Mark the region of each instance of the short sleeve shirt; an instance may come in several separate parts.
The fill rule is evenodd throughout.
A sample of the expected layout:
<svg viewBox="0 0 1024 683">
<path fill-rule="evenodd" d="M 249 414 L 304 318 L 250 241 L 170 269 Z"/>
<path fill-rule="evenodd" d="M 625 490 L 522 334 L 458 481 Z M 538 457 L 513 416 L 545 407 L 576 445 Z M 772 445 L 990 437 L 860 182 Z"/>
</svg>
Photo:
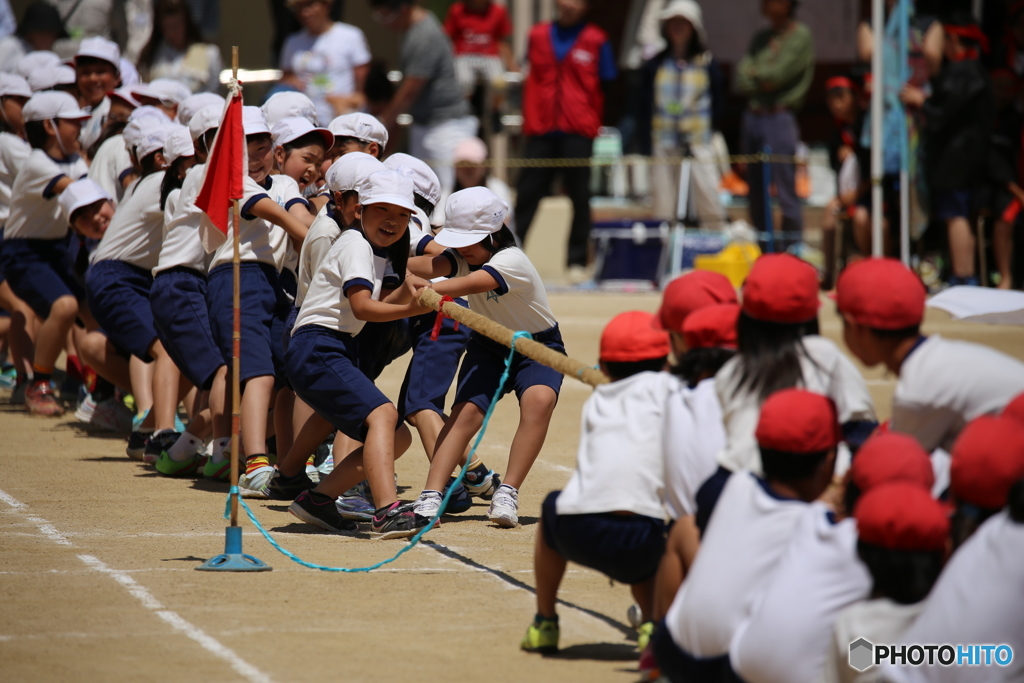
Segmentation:
<svg viewBox="0 0 1024 683">
<path fill-rule="evenodd" d="M 314 276 L 335 243 L 342 233 L 342 229 L 331 215 L 322 213 L 316 217 L 303 242 L 299 257 L 299 265 L 297 275 L 297 292 L 294 305 L 301 308 L 310 285 Z"/>
<path fill-rule="evenodd" d="M 468 295 L 470 309 L 512 330 L 538 333 L 554 327 L 557 323 L 550 309 L 545 288 L 536 269 L 522 250 L 517 247 L 511 247 L 498 252 L 485 264 L 479 268 L 471 266 L 457 252 L 450 250 L 445 252 L 454 264 L 453 276 L 463 277 L 478 269 L 484 270 L 497 281 L 498 287 L 490 292 Z"/>
<path fill-rule="evenodd" d="M 364 34 L 359 28 L 338 21 L 325 33 L 315 36 L 304 30 L 294 33 L 287 38 L 283 47 L 280 61 L 282 69 L 295 73 L 304 83 L 306 93 L 315 104 L 320 125 L 324 125 L 341 112 L 336 113 L 327 100 L 327 96 L 352 94 L 356 88 L 354 69 L 370 62 L 371 56 Z"/>
<path fill-rule="evenodd" d="M 289 237 L 283 228 L 269 223 L 249 213 L 251 208 L 260 200 L 270 198 L 286 210 L 298 203 L 306 203 L 296 181 L 290 177 L 282 175 L 267 176 L 262 185 L 246 177 L 241 210 L 240 231 L 240 256 L 242 261 L 255 261 L 274 265 L 279 272 L 283 269 L 287 255 L 287 244 Z M 215 252 L 210 269 L 232 262 L 233 246 L 230 237 Z"/>
<path fill-rule="evenodd" d="M 125 262 L 150 271 L 158 265 L 164 228 L 164 212 L 160 206 L 161 183 L 165 174 L 161 171 L 141 179 L 131 197 L 120 205 L 98 246 L 89 259 L 93 263 L 105 260 L 116 260 Z"/>
<path fill-rule="evenodd" d="M 134 170 L 131 158 L 125 145 L 123 135 L 116 135 L 105 141 L 100 147 L 90 165 L 88 177 L 102 187 L 114 200 L 115 205 L 122 201 L 125 190 L 122 180 Z"/>
<path fill-rule="evenodd" d="M 202 273 L 206 272 L 207 256 L 200 237 L 199 228 L 203 214 L 194 204 L 202 185 L 204 165 L 198 165 L 189 169 L 177 197 L 170 197 L 165 208 L 165 235 L 154 274 L 176 267 L 187 267 Z"/>
<path fill-rule="evenodd" d="M 0 227 L 4 224 L 9 214 L 12 187 L 17 174 L 31 153 L 31 149 L 27 142 L 12 134 L 4 132 L 0 134 Z"/>
<path fill-rule="evenodd" d="M 474 54 L 488 56 L 498 56 L 498 44 L 512 34 L 512 27 L 507 10 L 504 6 L 492 1 L 482 13 L 467 8 L 464 2 L 456 2 L 450 7 L 445 19 L 444 29 L 452 41 L 456 55 Z"/>
<path fill-rule="evenodd" d="M 451 43 L 436 17 L 428 11 L 425 18 L 409 28 L 402 41 L 400 55 L 400 65 L 405 77 L 423 78 L 427 82 L 418 98 L 408 110 L 416 124 L 429 125 L 469 115 L 469 108 L 456 76 Z"/>
<path fill-rule="evenodd" d="M 40 149 L 34 149 L 27 158 L 13 185 L 10 212 L 5 228 L 5 239 L 35 239 L 58 240 L 67 236 L 68 226 L 61 213 L 54 188 L 59 181 L 66 177 L 76 180 L 86 175 L 88 167 L 83 159 L 75 155 L 65 160 L 55 160 Z"/>
</svg>

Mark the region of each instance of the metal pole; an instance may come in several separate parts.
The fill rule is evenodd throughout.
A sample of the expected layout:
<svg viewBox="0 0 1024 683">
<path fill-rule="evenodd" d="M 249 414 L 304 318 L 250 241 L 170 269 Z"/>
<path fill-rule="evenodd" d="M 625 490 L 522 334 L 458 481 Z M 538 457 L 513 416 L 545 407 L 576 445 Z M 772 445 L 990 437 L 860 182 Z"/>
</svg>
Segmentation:
<svg viewBox="0 0 1024 683">
<path fill-rule="evenodd" d="M 883 157 L 882 153 L 884 88 L 883 58 L 885 26 L 884 0 L 872 0 L 872 18 L 873 40 L 872 63 L 871 130 L 871 173 L 872 195 L 872 255 L 878 257 L 883 255 L 883 196 L 882 191 L 883 169 Z"/>
<path fill-rule="evenodd" d="M 231 484 L 232 488 L 230 522 L 231 526 L 238 526 L 238 490 L 240 442 L 240 361 L 241 331 L 240 270 L 240 239 L 239 230 L 240 214 L 239 201 L 234 199 L 232 209 L 233 257 L 233 278 L 232 387 L 231 462 Z M 234 78 L 237 79 L 239 55 L 238 46 L 233 46 L 232 51 L 232 69 Z"/>
<path fill-rule="evenodd" d="M 900 257 L 904 265 L 910 267 L 910 223 L 911 219 L 910 202 L 910 151 L 908 115 L 904 107 L 900 121 L 900 154 L 901 158 L 900 185 Z M 909 0 L 899 0 L 898 9 L 899 15 L 900 79 L 902 84 L 906 84 L 910 79 L 909 56 L 909 15 L 910 11 Z"/>
</svg>

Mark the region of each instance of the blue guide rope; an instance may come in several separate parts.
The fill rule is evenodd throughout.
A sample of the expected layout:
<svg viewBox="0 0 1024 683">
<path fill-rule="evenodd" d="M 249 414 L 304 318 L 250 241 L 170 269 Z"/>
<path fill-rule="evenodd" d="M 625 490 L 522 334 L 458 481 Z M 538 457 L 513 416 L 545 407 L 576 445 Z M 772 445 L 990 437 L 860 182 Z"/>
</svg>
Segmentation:
<svg viewBox="0 0 1024 683">
<path fill-rule="evenodd" d="M 239 496 L 239 502 L 253 525 L 272 547 L 293 561 L 303 566 L 321 571 L 349 573 L 370 572 L 394 561 L 414 547 L 426 533 L 436 525 L 457 486 L 462 483 L 475 454 L 487 430 L 489 422 L 501 396 L 510 373 L 517 340 L 523 338 L 533 339 L 529 332 L 519 331 L 513 334 L 509 353 L 505 364 L 505 368 L 494 396 L 485 414 L 482 424 L 463 467 L 453 483 L 449 485 L 437 514 L 431 519 L 430 523 L 411 538 L 409 542 L 392 557 L 367 567 L 351 568 L 326 566 L 306 561 L 281 546 L 261 524 L 245 501 Z M 231 496 L 239 494 L 237 486 L 232 486 L 229 491 L 224 515 L 225 519 L 230 518 L 230 506 Z"/>
</svg>

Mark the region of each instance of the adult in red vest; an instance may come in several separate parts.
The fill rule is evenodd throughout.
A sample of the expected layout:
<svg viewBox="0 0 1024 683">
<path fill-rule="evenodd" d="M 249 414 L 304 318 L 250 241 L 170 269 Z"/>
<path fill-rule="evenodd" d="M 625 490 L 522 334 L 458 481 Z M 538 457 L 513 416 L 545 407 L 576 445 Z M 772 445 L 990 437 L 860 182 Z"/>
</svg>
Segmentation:
<svg viewBox="0 0 1024 683">
<path fill-rule="evenodd" d="M 525 138 L 524 157 L 532 159 L 589 158 L 602 121 L 604 101 L 602 84 L 617 77 L 613 53 L 605 33 L 595 25 L 583 21 L 589 7 L 588 0 L 556 0 L 557 21 L 535 25 L 529 35 L 527 58 L 529 69 L 523 92 L 523 131 Z M 561 171 L 563 186 L 573 204 L 573 216 L 567 259 L 571 280 L 585 280 L 590 227 L 590 167 L 524 169 L 519 178 L 516 211 L 519 240 L 524 244 L 540 200 L 549 194 L 556 171 Z"/>
</svg>

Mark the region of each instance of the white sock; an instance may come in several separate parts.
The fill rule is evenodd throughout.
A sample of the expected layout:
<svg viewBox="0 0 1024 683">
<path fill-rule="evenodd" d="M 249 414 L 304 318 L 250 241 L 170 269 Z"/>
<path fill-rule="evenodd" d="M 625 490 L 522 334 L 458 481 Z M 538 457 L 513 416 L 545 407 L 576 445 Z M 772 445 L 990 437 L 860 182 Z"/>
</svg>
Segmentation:
<svg viewBox="0 0 1024 683">
<path fill-rule="evenodd" d="M 204 445 L 203 441 L 197 437 L 185 431 L 168 451 L 169 456 L 174 460 L 180 462 L 186 461 L 194 457 Z"/>
<path fill-rule="evenodd" d="M 225 452 L 230 447 L 231 437 L 224 437 L 222 438 L 214 439 L 213 443 L 212 462 L 217 463 L 223 462 L 226 458 Z"/>
</svg>

